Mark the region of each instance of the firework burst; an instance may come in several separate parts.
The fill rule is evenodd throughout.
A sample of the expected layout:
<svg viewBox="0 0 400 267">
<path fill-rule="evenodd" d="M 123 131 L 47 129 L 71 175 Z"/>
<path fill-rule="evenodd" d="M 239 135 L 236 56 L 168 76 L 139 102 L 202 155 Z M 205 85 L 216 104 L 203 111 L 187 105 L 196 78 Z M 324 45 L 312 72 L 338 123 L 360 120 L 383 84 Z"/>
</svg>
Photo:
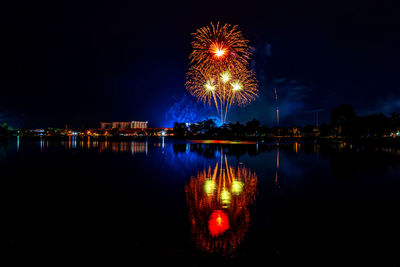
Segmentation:
<svg viewBox="0 0 400 267">
<path fill-rule="evenodd" d="M 228 96 L 228 101 L 229 105 L 245 105 L 255 100 L 258 94 L 258 86 L 254 71 L 245 70 L 236 73 L 232 78 L 232 82 L 230 82 L 230 92 Z"/>
<path fill-rule="evenodd" d="M 249 41 L 244 38 L 242 34 L 237 28 L 237 26 L 232 26 L 229 24 L 225 24 L 221 27 L 218 21 L 217 25 L 211 24 L 211 26 L 202 27 L 192 34 L 195 40 L 192 43 L 193 51 L 190 56 L 191 63 L 209 73 L 215 74 L 219 73 L 228 68 L 234 67 L 235 68 L 242 68 L 247 66 L 250 58 Z"/>
<path fill-rule="evenodd" d="M 251 102 L 257 97 L 258 87 L 254 72 L 248 69 L 248 64 L 251 54 L 248 40 L 244 39 L 242 33 L 234 26 L 227 24 L 222 26 L 218 23 L 215 25 L 211 23 L 211 26 L 202 27 L 193 33 L 194 39 L 192 43 L 193 51 L 190 56 L 190 63 L 191 65 L 187 74 L 186 86 L 187 90 L 199 100 L 209 105 L 215 105 L 217 111 L 220 115 L 222 122 L 225 122 L 228 111 L 232 105 L 245 105 Z"/>
<path fill-rule="evenodd" d="M 188 91 L 198 99 L 198 100 L 210 105 L 214 103 L 218 111 L 218 106 L 217 102 L 219 98 L 218 82 L 216 78 L 200 69 L 195 67 L 191 67 L 187 75 L 186 87 Z"/>
</svg>

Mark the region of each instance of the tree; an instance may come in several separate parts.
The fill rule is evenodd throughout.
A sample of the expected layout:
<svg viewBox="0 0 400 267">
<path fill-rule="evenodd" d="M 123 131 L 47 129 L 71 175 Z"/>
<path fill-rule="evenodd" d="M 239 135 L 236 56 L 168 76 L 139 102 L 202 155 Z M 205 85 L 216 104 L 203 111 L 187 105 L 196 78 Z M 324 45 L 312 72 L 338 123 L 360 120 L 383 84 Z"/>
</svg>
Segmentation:
<svg viewBox="0 0 400 267">
<path fill-rule="evenodd" d="M 241 122 L 236 122 L 236 124 L 232 124 L 231 127 L 232 131 L 235 136 L 243 136 L 245 132 L 245 126 L 241 124 L 239 123 Z"/>
<path fill-rule="evenodd" d="M 214 121 L 215 120 L 209 119 L 205 121 L 203 121 L 203 127 L 206 132 L 209 132 L 215 129 L 216 125 Z"/>
<path fill-rule="evenodd" d="M 331 110 L 331 125 L 335 127 L 338 135 L 350 136 L 353 135 L 355 129 L 354 128 L 354 123 L 357 117 L 353 107 L 349 105 L 345 104 L 343 104 Z"/>
<path fill-rule="evenodd" d="M 400 113 L 394 113 L 396 112 L 392 113 L 390 119 L 389 118 L 390 122 L 390 127 L 393 131 L 397 131 L 396 132 L 400 130 Z"/>
<path fill-rule="evenodd" d="M 389 133 L 390 125 L 389 120 L 384 114 L 380 113 L 381 114 L 374 114 L 362 117 L 358 119 L 358 123 L 356 123 L 356 126 L 359 133 L 359 136 L 377 136 L 381 137 L 386 134 Z"/>
<path fill-rule="evenodd" d="M 11 131 L 10 131 L 8 126 L 7 123 L 2 123 L 4 124 L 0 125 L 0 136 L 9 136 L 11 133 Z"/>
<path fill-rule="evenodd" d="M 322 123 L 319 128 L 320 134 L 320 136 L 327 137 L 332 135 L 332 130 L 330 126 L 326 123 Z"/>
<path fill-rule="evenodd" d="M 314 133 L 315 126 L 313 125 L 305 125 L 303 128 L 303 132 L 305 136 L 312 136 Z"/>
<path fill-rule="evenodd" d="M 256 134 L 259 130 L 260 126 L 260 122 L 256 119 L 254 118 L 253 120 L 246 123 L 246 133 L 250 135 L 252 135 Z"/>
<path fill-rule="evenodd" d="M 259 130 L 261 135 L 263 136 L 267 136 L 270 135 L 270 131 L 269 127 L 265 126 L 261 126 Z"/>
<path fill-rule="evenodd" d="M 188 129 L 185 123 L 181 123 L 175 122 L 174 125 L 173 132 L 175 136 L 182 137 L 186 135 L 187 135 L 188 131 Z"/>
<path fill-rule="evenodd" d="M 203 126 L 201 122 L 199 123 L 195 123 L 190 125 L 190 130 L 191 134 L 196 135 L 202 133 L 203 129 Z M 174 128 L 175 130 L 175 127 Z"/>
</svg>

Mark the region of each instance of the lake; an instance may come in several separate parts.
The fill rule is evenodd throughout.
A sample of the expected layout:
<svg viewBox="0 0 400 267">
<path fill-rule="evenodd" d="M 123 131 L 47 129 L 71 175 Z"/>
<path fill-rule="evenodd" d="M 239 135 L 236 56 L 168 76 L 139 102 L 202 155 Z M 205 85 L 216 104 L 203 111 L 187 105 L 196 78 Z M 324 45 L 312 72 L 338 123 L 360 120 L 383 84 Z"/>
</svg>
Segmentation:
<svg viewBox="0 0 400 267">
<path fill-rule="evenodd" d="M 342 265 L 378 260 L 390 266 L 399 261 L 399 250 L 400 150 L 379 147 L 375 148 L 357 147 L 347 144 L 325 145 L 310 143 L 199 141 L 172 140 L 167 138 L 118 141 L 82 140 L 71 137 L 63 140 L 46 139 L 28 140 L 16 138 L 0 142 L 0 188 L 2 208 L 1 248 L 26 248 L 44 252 L 39 256 L 56 263 L 97 262 L 127 261 L 133 264 L 145 258 L 147 266 L 160 263 L 177 263 L 188 266 L 217 265 L 260 265 L 281 266 L 290 261 L 303 261 L 321 266 L 338 260 Z M 118 251 L 119 257 L 109 256 L 109 251 Z"/>
</svg>

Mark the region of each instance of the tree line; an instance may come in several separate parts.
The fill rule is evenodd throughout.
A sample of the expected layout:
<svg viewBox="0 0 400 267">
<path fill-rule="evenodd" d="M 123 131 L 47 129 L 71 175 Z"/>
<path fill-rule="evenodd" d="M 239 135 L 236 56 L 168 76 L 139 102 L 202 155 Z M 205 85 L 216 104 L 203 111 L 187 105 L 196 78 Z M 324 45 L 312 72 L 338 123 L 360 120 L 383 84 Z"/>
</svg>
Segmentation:
<svg viewBox="0 0 400 267">
<path fill-rule="evenodd" d="M 255 137 L 308 137 L 339 138 L 376 138 L 395 137 L 400 134 L 400 113 L 392 113 L 390 118 L 383 114 L 373 114 L 365 116 L 358 116 L 352 106 L 344 104 L 334 108 L 331 112 L 329 122 L 319 125 L 313 125 L 282 127 L 269 127 L 264 125 L 262 126 L 256 118 L 244 124 L 239 122 L 233 123 L 231 122 L 218 127 L 214 120 L 210 119 L 195 123 L 189 124 L 175 122 L 172 132 L 176 137 L 205 137 L 232 138 Z"/>
<path fill-rule="evenodd" d="M 8 125 L 6 124 L 8 123 L 1 123 L 0 126 L 0 137 L 11 136 L 13 132 L 11 128 L 10 129 Z"/>
</svg>

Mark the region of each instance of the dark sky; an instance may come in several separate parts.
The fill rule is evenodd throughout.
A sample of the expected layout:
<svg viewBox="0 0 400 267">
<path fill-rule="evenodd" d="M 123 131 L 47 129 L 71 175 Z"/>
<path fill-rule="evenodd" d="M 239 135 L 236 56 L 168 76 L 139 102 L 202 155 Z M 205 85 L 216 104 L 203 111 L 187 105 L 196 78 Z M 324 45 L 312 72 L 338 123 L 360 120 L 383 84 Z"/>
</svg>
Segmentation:
<svg viewBox="0 0 400 267">
<path fill-rule="evenodd" d="M 273 125 L 273 88 L 278 87 L 282 124 L 299 124 L 314 123 L 315 111 L 319 110 L 321 120 L 328 120 L 331 108 L 343 103 L 353 104 L 358 114 L 400 112 L 399 68 L 400 54 L 400 13 L 394 1 L 188 1 L 175 2 L 171 1 L 125 1 L 14 1 L 2 2 L 0 10 L 1 35 L 0 50 L 1 77 L 0 82 L 0 120 L 21 127 L 62 127 L 66 124 L 76 127 L 96 127 L 100 121 L 148 120 L 151 126 L 169 126 L 177 118 L 182 121 L 193 119 L 193 112 L 199 118 L 213 113 L 199 105 L 194 105 L 193 98 L 186 94 L 184 84 L 190 51 L 191 33 L 200 27 L 219 21 L 238 25 L 254 48 L 254 60 L 252 64 L 257 73 L 260 84 L 260 98 L 248 107 L 233 109 L 228 119 L 246 121 L 256 117 L 264 124 Z"/>
</svg>

